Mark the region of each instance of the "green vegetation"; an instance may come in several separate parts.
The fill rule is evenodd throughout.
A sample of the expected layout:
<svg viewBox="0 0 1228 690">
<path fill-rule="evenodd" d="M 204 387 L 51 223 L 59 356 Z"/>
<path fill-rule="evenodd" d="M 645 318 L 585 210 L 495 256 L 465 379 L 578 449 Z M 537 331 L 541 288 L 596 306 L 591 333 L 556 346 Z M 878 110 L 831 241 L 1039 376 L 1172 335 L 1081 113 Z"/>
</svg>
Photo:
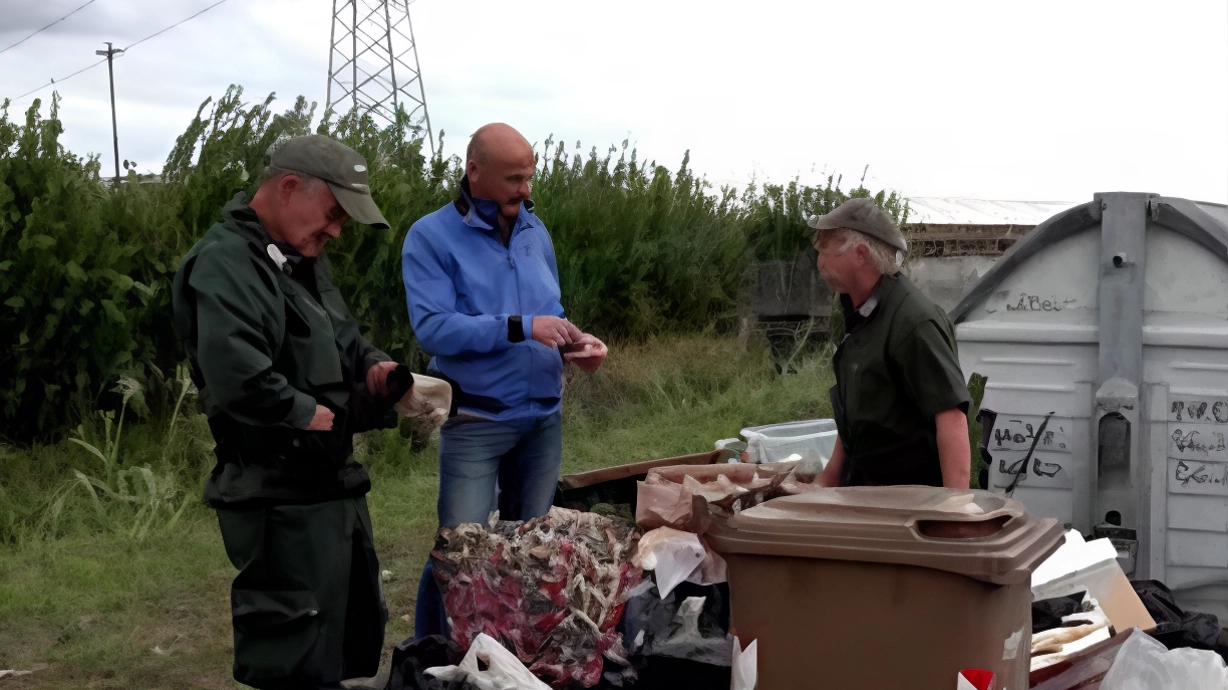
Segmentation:
<svg viewBox="0 0 1228 690">
<path fill-rule="evenodd" d="M 315 108 L 301 98 L 285 113 L 275 113 L 271 98 L 246 104 L 238 87 L 214 101 L 206 101 L 168 157 L 159 180 L 143 178 L 131 172 L 119 186 L 101 177 L 98 158 L 83 159 L 63 149 L 56 100 L 45 117 L 37 100 L 19 122 L 0 106 L 0 312 L 0 416 L 0 437 L 19 442 L 62 437 L 95 408 L 119 413 L 123 402 L 121 378 L 139 383 L 144 398 L 127 412 L 143 419 L 165 416 L 179 393 L 174 375 L 183 353 L 171 330 L 169 287 L 179 261 L 236 192 L 252 190 L 270 147 L 283 137 L 309 132 Z M 736 300 L 747 260 L 792 256 L 807 245 L 804 218 L 830 209 L 850 196 L 872 196 L 862 185 L 845 193 L 835 177 L 820 187 L 789 184 L 717 189 L 691 171 L 686 156 L 676 171 L 641 159 L 626 142 L 600 157 L 594 147 L 587 155 L 547 140 L 539 149 L 534 195 L 556 245 L 565 307 L 577 324 L 612 341 L 642 342 L 653 336 L 730 332 L 736 324 Z M 350 226 L 329 249 L 337 282 L 370 338 L 399 360 L 424 364 L 407 321 L 399 258 L 405 230 L 420 217 L 450 201 L 463 168 L 459 158 L 424 158 L 421 139 L 407 120 L 382 129 L 368 119 L 326 116 L 316 130 L 346 141 L 370 161 L 373 194 L 395 230 L 386 233 Z M 880 192 L 874 198 L 899 218 L 906 212 L 897 195 Z"/>
<path fill-rule="evenodd" d="M 17 121 L 0 106 L 0 350 L 0 559 L 0 669 L 39 669 L 32 675 L 3 681 L 6 688 L 231 688 L 228 585 L 234 574 L 220 543 L 213 515 L 199 500 L 202 480 L 213 464 L 212 441 L 182 364 L 183 352 L 170 330 L 169 287 L 178 262 L 235 192 L 250 191 L 272 145 L 283 137 L 310 132 L 314 108 L 301 98 L 286 112 L 274 112 L 271 98 L 248 104 L 236 87 L 215 101 L 206 101 L 175 146 L 157 180 L 130 173 L 120 185 L 101 177 L 99 161 L 63 150 L 56 100 L 44 118 L 38 101 Z M 829 348 L 789 363 L 794 375 L 778 376 L 765 343 L 740 348 L 731 337 L 744 267 L 752 259 L 790 258 L 806 247 L 805 219 L 853 196 L 871 197 L 902 221 L 907 212 L 898 196 L 857 187 L 844 192 L 837 177 L 816 188 L 793 182 L 717 189 L 691 171 L 686 156 L 676 171 L 641 159 L 626 141 L 602 154 L 547 141 L 540 146 L 534 195 L 556 245 L 565 305 L 574 321 L 612 342 L 611 358 L 595 376 L 569 371 L 565 404 L 564 473 L 702 451 L 747 425 L 828 416 Z M 421 140 L 407 120 L 382 130 L 366 119 L 326 116 L 316 130 L 348 142 L 370 161 L 373 193 L 395 230 L 383 233 L 350 226 L 329 249 L 337 282 L 371 341 L 418 368 L 425 362 L 406 320 L 399 256 L 404 233 L 412 221 L 450 201 L 463 167 L 459 158 L 424 157 Z M 391 614 L 386 643 L 395 645 L 410 634 L 417 581 L 435 526 L 437 445 L 424 444 L 408 426 L 359 436 L 356 454 L 370 468 L 375 488 L 369 498 L 382 566 L 394 574 L 385 587 Z"/>
<path fill-rule="evenodd" d="M 173 478 L 191 499 L 177 521 L 169 511 L 158 512 L 141 539 L 131 533 L 136 510 L 113 496 L 74 488 L 64 495 L 58 492 L 76 481 L 75 468 L 97 481 L 104 477 L 103 465 L 91 451 L 70 440 L 21 451 L 0 447 L 0 511 L 4 532 L 0 554 L 0 669 L 43 668 L 32 675 L 4 681 L 4 688 L 203 688 L 236 688 L 229 675 L 231 639 L 228 588 L 234 572 L 225 556 L 211 511 L 198 502 L 200 483 L 212 464 L 208 431 L 202 416 L 194 412 L 181 417 L 172 437 L 164 425 L 127 423 L 114 447 L 125 466 L 147 464 L 156 478 Z M 644 344 L 614 347 L 606 366 L 592 377 L 570 370 L 565 408 L 564 471 L 569 472 L 708 450 L 716 439 L 733 436 L 746 425 L 830 415 L 825 391 L 831 385 L 829 365 L 818 357 L 805 362 L 797 375 L 776 376 L 765 345 L 742 352 L 732 339 L 690 338 L 654 339 Z M 409 636 L 417 582 L 435 528 L 436 444 L 414 451 L 398 429 L 359 436 L 359 458 L 370 467 L 374 488 L 369 497 L 381 566 L 394 574 L 384 585 L 391 615 L 385 643 L 392 646 Z M 83 429 L 91 444 L 105 443 L 105 423 L 96 418 Z M 64 497 L 56 519 L 44 519 L 50 503 Z"/>
</svg>

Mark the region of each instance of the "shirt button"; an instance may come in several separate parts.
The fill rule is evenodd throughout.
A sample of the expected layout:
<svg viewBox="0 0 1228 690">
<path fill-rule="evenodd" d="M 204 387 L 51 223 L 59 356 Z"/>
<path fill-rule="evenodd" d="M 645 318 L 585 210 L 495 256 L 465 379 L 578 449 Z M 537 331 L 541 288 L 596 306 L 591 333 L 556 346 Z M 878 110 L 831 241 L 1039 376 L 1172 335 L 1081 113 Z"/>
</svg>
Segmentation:
<svg viewBox="0 0 1228 690">
<path fill-rule="evenodd" d="M 294 439 L 292 443 L 294 447 L 300 447 L 301 443 L 299 439 Z"/>
</svg>

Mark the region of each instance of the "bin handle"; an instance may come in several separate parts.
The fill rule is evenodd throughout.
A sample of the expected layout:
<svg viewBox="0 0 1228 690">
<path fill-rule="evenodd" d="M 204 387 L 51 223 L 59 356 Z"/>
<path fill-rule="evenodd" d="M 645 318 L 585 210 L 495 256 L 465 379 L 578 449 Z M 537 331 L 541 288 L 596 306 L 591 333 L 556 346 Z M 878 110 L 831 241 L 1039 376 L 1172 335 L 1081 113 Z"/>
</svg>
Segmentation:
<svg viewBox="0 0 1228 690">
<path fill-rule="evenodd" d="M 1000 515 L 991 519 L 971 521 L 963 520 L 929 520 L 925 519 L 917 520 L 914 524 L 914 532 L 923 538 L 940 539 L 971 539 L 988 537 L 999 533 L 1011 519 L 1011 515 Z"/>
</svg>

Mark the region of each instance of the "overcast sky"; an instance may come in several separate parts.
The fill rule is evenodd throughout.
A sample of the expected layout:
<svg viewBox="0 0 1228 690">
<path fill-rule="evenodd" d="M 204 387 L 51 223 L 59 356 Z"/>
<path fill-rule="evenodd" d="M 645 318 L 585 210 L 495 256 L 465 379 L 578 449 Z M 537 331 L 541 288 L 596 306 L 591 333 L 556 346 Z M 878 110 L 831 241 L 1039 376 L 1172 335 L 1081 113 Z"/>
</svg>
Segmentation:
<svg viewBox="0 0 1228 690">
<path fill-rule="evenodd" d="M 675 169 L 688 148 L 694 169 L 715 182 L 743 185 L 751 179 L 816 181 L 828 170 L 856 179 L 869 164 L 868 186 L 894 188 L 910 196 L 962 196 L 989 199 L 1084 201 L 1097 191 L 1144 191 L 1218 202 L 1228 201 L 1228 1 L 1032 0 L 1027 2 L 879 0 L 802 1 L 580 0 L 417 0 L 411 7 L 432 125 L 447 132 L 446 153 L 462 152 L 469 133 L 486 121 L 507 121 L 536 143 L 549 136 L 604 149 L 629 137 L 645 156 Z M 325 96 L 332 0 L 231 0 L 133 50 L 115 61 L 121 157 L 136 160 L 142 171 L 157 171 L 202 100 L 237 82 L 252 101 L 275 91 L 284 110 L 301 94 L 322 104 Z M 197 12 L 216 0 L 96 0 L 67 20 L 0 55 L 0 96 L 12 97 L 92 63 L 105 40 L 122 47 Z M 66 145 L 76 153 L 101 152 L 105 171 L 113 165 L 105 64 L 59 85 Z M 86 0 L 0 0 L 0 49 L 81 5 Z M 50 88 L 12 103 L 9 116 L 19 116 L 35 97 L 50 97 Z"/>
</svg>

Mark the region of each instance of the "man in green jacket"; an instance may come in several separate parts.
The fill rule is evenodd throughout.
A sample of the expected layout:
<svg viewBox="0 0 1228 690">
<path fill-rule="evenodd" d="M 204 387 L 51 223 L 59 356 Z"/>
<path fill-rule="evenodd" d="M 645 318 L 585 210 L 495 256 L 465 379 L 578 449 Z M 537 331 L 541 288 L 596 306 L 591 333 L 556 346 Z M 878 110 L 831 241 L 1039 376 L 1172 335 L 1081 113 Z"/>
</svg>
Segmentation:
<svg viewBox="0 0 1228 690">
<path fill-rule="evenodd" d="M 968 489 L 971 459 L 966 415 L 970 399 L 958 360 L 953 326 L 945 312 L 922 294 L 899 270 L 907 244 L 895 222 L 869 199 L 851 199 L 828 214 L 811 220 L 819 271 L 840 298 L 844 319 L 844 337 L 832 360 L 836 383 L 830 393 L 838 434 L 833 455 L 818 480 L 823 486 L 895 485 L 926 485 Z"/>
<path fill-rule="evenodd" d="M 236 681 L 265 690 L 338 688 L 343 679 L 372 676 L 377 672 L 387 617 L 365 495 L 371 487 L 366 470 L 352 458 L 352 433 L 395 425 L 394 405 L 413 383 L 409 373 L 364 339 L 333 282 L 324 249 L 348 218 L 383 230 L 389 227 L 370 196 L 365 159 L 349 148 L 322 135 L 290 138 L 275 152 L 254 196 L 237 195 L 183 261 L 173 285 L 174 326 L 187 347 L 191 368 L 216 446 L 217 464 L 205 483 L 205 500 L 216 509 L 227 555 L 239 572 L 231 589 Z"/>
</svg>

